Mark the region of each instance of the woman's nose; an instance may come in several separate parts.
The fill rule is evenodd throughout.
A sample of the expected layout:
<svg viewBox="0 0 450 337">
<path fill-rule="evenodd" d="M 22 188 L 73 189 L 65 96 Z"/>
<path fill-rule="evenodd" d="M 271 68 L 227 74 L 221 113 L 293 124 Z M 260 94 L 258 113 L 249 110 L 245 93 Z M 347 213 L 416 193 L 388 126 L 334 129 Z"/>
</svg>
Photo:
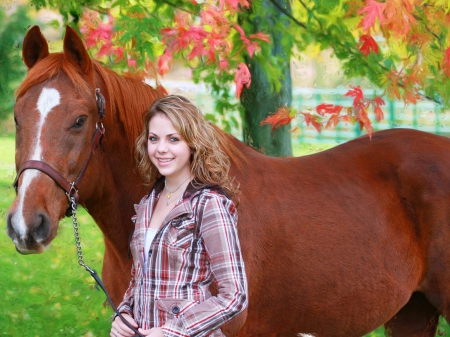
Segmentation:
<svg viewBox="0 0 450 337">
<path fill-rule="evenodd" d="M 159 143 L 158 141 L 157 150 L 158 152 L 163 153 L 167 152 L 167 145 L 165 141 L 160 141 Z"/>
</svg>

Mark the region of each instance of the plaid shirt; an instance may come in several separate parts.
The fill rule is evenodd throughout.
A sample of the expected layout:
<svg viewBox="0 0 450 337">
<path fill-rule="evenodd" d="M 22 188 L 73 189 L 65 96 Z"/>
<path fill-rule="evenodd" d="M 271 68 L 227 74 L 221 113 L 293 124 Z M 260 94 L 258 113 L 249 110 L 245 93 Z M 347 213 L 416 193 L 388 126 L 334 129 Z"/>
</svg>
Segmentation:
<svg viewBox="0 0 450 337">
<path fill-rule="evenodd" d="M 163 186 L 163 179 L 155 184 L 154 189 L 135 206 L 137 214 L 133 217 L 135 228 L 130 244 L 133 256 L 132 277 L 130 284 L 118 309 L 122 313 L 127 313 L 133 316 L 139 326 L 145 329 L 161 327 L 166 337 L 192 336 L 224 336 L 219 327 L 244 310 L 247 305 L 247 284 L 237 231 L 237 211 L 233 202 L 214 187 L 198 189 L 189 184 L 181 199 L 169 213 L 157 233 L 150 247 L 147 266 L 144 262 L 144 246 L 145 234 L 150 222 L 153 210 L 160 196 Z M 212 296 L 208 287 L 214 280 L 217 284 L 218 292 L 217 296 Z"/>
</svg>

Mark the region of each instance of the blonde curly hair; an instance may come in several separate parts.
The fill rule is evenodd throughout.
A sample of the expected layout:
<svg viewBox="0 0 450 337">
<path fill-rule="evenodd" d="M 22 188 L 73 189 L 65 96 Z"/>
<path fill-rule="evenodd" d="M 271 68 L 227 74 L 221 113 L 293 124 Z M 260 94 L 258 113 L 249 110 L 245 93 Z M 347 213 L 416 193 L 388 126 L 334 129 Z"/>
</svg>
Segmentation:
<svg viewBox="0 0 450 337">
<path fill-rule="evenodd" d="M 160 174 L 149 158 L 147 147 L 148 142 L 149 124 L 150 120 L 157 114 L 163 114 L 169 118 L 177 131 L 193 152 L 191 156 L 191 173 L 195 178 L 196 187 L 201 187 L 209 184 L 220 185 L 231 197 L 237 193 L 238 188 L 234 186 L 233 179 L 229 178 L 230 164 L 230 158 L 224 151 L 221 146 L 224 136 L 211 124 L 206 120 L 198 108 L 185 97 L 177 95 L 171 95 L 160 98 L 158 98 L 144 114 L 144 128 L 142 132 L 138 137 L 136 141 L 135 156 L 137 163 L 137 167 L 146 184 L 153 185 Z"/>
</svg>

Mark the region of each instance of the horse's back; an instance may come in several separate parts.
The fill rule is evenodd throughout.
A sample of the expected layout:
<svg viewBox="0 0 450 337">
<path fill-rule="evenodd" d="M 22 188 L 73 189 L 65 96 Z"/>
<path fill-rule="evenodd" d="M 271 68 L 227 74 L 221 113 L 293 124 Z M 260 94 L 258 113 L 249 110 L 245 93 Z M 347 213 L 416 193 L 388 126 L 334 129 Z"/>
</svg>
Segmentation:
<svg viewBox="0 0 450 337">
<path fill-rule="evenodd" d="M 429 267 L 429 245 L 435 238 L 433 231 L 437 226 L 448 226 L 449 217 L 445 218 L 449 204 L 450 176 L 447 169 L 450 165 L 450 143 L 446 138 L 411 130 L 391 130 L 374 134 L 372 138 L 364 137 L 317 154 L 298 158 L 268 158 L 251 151 L 246 160 L 260 165 L 251 165 L 251 172 L 245 170 L 246 188 L 240 209 L 240 234 L 251 281 L 255 293 L 267 293 L 264 298 L 249 298 L 262 310 L 279 312 L 296 311 L 299 315 L 277 315 L 277 320 L 260 328 L 269 331 L 276 326 L 277 332 L 286 327 L 286 332 L 300 332 L 296 327 L 310 328 L 310 332 L 329 334 L 327 323 L 340 328 L 338 335 L 354 336 L 368 332 L 387 321 L 405 305 L 414 291 L 421 290 Z M 248 320 L 258 319 L 250 313 Z M 437 224 L 439 219 L 448 223 Z M 277 224 L 273 228 L 266 224 Z"/>
</svg>

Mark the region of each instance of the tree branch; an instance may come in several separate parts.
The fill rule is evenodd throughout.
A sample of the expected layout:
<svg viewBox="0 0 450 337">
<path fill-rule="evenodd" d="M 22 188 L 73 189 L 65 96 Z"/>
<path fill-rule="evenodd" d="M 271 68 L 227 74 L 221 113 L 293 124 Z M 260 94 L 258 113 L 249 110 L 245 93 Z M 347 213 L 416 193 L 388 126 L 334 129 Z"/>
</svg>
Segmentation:
<svg viewBox="0 0 450 337">
<path fill-rule="evenodd" d="M 302 0 L 299 0 L 299 1 L 308 13 L 312 13 L 312 17 L 317 21 L 321 29 L 323 29 L 322 23 L 320 21 L 314 14 L 314 11 L 310 10 Z"/>
<path fill-rule="evenodd" d="M 290 19 L 296 24 L 301 27 L 307 30 L 307 28 L 305 24 L 299 21 L 295 18 L 289 13 L 280 5 L 274 0 L 269 0 L 276 8 Z"/>
<path fill-rule="evenodd" d="M 443 48 L 442 42 L 438 35 L 431 30 L 431 28 L 430 28 L 423 22 L 422 18 L 414 14 L 412 14 L 414 18 L 418 21 L 422 23 L 422 24 L 429 33 L 436 38 L 439 43 L 440 47 Z"/>
</svg>

